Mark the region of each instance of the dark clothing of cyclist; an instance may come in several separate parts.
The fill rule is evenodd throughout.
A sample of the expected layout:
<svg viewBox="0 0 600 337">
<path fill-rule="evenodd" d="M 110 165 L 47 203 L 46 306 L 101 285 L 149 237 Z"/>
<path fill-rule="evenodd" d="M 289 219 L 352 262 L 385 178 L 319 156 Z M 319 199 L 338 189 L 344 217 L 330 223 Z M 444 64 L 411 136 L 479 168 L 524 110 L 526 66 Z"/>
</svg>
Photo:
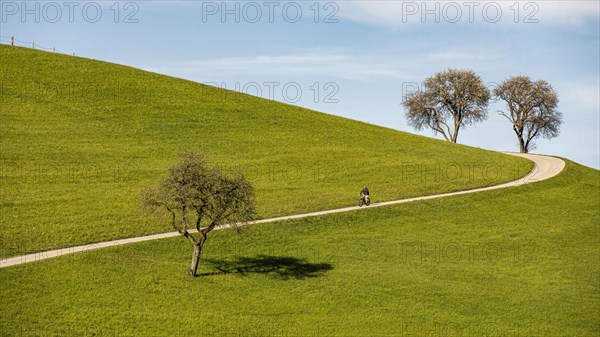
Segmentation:
<svg viewBox="0 0 600 337">
<path fill-rule="evenodd" d="M 365 195 L 369 195 L 369 191 L 367 187 L 364 187 L 361 192 L 361 194 Z"/>
</svg>

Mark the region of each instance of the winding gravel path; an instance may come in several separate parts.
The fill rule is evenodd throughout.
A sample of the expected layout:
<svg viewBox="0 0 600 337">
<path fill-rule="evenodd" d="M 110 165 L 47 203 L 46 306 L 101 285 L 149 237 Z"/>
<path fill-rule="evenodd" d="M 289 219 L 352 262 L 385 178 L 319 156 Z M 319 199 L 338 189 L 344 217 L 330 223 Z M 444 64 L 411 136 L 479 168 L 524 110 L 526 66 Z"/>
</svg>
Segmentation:
<svg viewBox="0 0 600 337">
<path fill-rule="evenodd" d="M 250 224 L 256 224 L 311 217 L 359 210 L 364 209 L 391 205 L 415 201 L 432 199 L 451 196 L 467 194 L 517 186 L 540 181 L 554 177 L 564 169 L 565 162 L 558 158 L 548 156 L 531 154 L 511 153 L 505 153 L 511 155 L 525 158 L 534 162 L 536 167 L 526 176 L 515 181 L 498 185 L 474 189 L 440 194 L 396 200 L 384 202 L 373 203 L 368 207 L 360 208 L 356 206 L 342 208 L 295 215 L 259 220 L 248 223 Z M 23 264 L 70 254 L 133 243 L 160 239 L 174 237 L 181 235 L 177 232 L 168 232 L 159 234 L 115 240 L 84 245 L 53 250 L 28 254 L 4 259 L 0 260 L 0 268 Z M 228 228 L 230 226 L 223 226 L 216 229 Z"/>
</svg>

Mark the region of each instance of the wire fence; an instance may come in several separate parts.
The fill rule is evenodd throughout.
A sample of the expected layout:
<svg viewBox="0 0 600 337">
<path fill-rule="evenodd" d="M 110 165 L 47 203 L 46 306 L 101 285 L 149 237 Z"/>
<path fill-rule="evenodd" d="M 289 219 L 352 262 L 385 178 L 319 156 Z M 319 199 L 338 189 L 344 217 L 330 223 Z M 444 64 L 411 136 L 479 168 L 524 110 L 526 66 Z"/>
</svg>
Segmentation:
<svg viewBox="0 0 600 337">
<path fill-rule="evenodd" d="M 75 52 L 71 53 L 59 50 L 54 47 L 50 48 L 39 44 L 34 41 L 26 42 L 28 41 L 23 41 L 18 39 L 13 36 L 0 36 L 0 44 L 22 47 L 30 48 L 43 51 L 62 54 L 75 56 Z"/>
</svg>

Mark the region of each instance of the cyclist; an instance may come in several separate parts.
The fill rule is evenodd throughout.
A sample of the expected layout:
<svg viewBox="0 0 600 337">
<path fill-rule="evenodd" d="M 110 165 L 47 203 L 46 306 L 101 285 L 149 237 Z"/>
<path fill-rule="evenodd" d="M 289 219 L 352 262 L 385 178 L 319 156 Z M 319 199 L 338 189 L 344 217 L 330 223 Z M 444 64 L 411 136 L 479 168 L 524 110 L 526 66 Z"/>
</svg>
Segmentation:
<svg viewBox="0 0 600 337">
<path fill-rule="evenodd" d="M 367 203 L 367 201 L 369 198 L 369 191 L 367 187 L 365 186 L 364 186 L 360 193 L 361 198 L 363 198 L 364 202 Z"/>
</svg>

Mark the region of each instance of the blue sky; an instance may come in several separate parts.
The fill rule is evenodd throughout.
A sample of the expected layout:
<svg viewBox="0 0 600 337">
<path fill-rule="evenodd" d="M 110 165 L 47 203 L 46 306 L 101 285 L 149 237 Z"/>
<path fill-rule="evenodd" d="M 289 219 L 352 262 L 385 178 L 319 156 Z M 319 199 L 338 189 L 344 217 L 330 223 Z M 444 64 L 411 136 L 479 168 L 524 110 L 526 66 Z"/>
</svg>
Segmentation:
<svg viewBox="0 0 600 337">
<path fill-rule="evenodd" d="M 558 93 L 564 120 L 560 136 L 550 141 L 539 138 L 535 152 L 562 156 L 595 168 L 600 168 L 600 6 L 598 1 L 336 1 L 162 1 L 29 2 L 1 0 L 0 36 L 15 36 L 19 41 L 36 43 L 65 52 L 127 65 L 219 86 L 401 130 L 440 138 L 427 130 L 417 132 L 406 125 L 401 104 L 404 93 L 417 87 L 425 78 L 448 68 L 473 69 L 491 89 L 510 76 L 524 75 L 548 81 Z M 504 108 L 501 102 L 491 102 L 487 122 L 462 129 L 458 139 L 459 143 L 495 150 L 518 151 L 517 141 L 508 121 L 497 113 Z"/>
</svg>

